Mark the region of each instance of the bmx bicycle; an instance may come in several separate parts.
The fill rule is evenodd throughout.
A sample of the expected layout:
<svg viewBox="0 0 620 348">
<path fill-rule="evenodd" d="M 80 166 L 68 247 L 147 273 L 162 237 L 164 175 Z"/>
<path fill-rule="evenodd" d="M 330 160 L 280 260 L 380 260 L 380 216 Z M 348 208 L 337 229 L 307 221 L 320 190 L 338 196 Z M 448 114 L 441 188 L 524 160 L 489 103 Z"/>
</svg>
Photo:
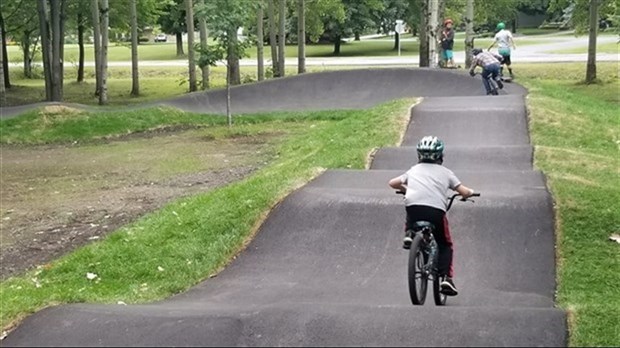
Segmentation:
<svg viewBox="0 0 620 348">
<path fill-rule="evenodd" d="M 491 74 L 490 74 L 485 78 L 488 82 L 490 87 L 490 90 L 488 94 L 496 96 L 500 94 L 498 90 L 503 89 L 503 83 L 499 89 L 498 83 L 499 82 L 494 79 L 493 79 Z M 475 74 L 470 76 L 474 77 L 476 75 L 480 75 L 484 79 L 485 77 L 481 74 L 476 72 Z"/>
<path fill-rule="evenodd" d="M 414 237 L 409 250 L 408 271 L 408 281 L 410 298 L 413 305 L 423 305 L 425 302 L 429 280 L 433 285 L 433 295 L 434 301 L 437 306 L 442 306 L 446 304 L 447 299 L 447 295 L 441 293 L 440 284 L 445 279 L 445 275 L 439 275 L 438 270 L 439 250 L 437 242 L 432 234 L 436 226 L 427 221 L 417 221 L 414 225 L 413 233 Z M 455 198 L 461 194 L 455 194 L 449 198 L 449 202 L 446 212 L 450 209 Z M 471 197 L 479 197 L 481 193 L 474 193 Z M 466 198 L 460 198 L 461 201 L 473 201 Z M 406 194 L 402 191 L 396 191 L 397 194 Z"/>
</svg>

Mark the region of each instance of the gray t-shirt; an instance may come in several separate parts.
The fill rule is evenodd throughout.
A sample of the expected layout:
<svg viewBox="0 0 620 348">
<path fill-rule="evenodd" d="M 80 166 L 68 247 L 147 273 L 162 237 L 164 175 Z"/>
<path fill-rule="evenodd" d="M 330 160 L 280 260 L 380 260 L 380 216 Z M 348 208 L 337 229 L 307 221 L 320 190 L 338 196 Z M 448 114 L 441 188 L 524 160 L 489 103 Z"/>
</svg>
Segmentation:
<svg viewBox="0 0 620 348">
<path fill-rule="evenodd" d="M 448 189 L 454 190 L 462 183 L 450 169 L 438 164 L 424 163 L 418 163 L 410 168 L 406 173 L 401 176 L 401 180 L 408 188 L 405 197 L 405 202 L 406 206 L 415 205 L 421 205 L 434 207 L 441 210 L 446 211 L 448 202 Z"/>
<path fill-rule="evenodd" d="M 512 35 L 511 32 L 505 29 L 501 29 L 498 33 L 495 34 L 495 41 L 497 42 L 499 50 L 500 49 L 505 49 L 510 48 L 510 39 L 512 39 Z"/>
</svg>

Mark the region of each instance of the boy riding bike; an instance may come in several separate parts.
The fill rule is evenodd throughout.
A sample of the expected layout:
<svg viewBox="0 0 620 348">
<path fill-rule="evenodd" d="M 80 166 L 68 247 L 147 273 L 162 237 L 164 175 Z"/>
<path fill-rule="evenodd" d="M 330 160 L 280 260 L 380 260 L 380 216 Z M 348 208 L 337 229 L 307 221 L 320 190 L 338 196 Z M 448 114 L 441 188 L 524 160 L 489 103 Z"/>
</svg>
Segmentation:
<svg viewBox="0 0 620 348">
<path fill-rule="evenodd" d="M 484 52 L 479 48 L 475 48 L 471 50 L 473 58 L 469 73 L 471 77 L 475 76 L 474 70 L 477 66 L 481 66 L 483 68 L 482 77 L 482 81 L 488 95 L 492 94 L 492 89 L 488 80 L 489 77 L 495 81 L 500 89 L 504 87 L 499 77 L 499 73 L 502 59 L 502 57 L 492 52 Z"/>
<path fill-rule="evenodd" d="M 463 185 L 451 170 L 442 166 L 443 158 L 444 143 L 435 136 L 426 136 L 419 141 L 417 145 L 418 163 L 410 168 L 406 173 L 390 180 L 389 185 L 394 189 L 405 191 L 406 219 L 405 235 L 403 248 L 409 249 L 414 237 L 412 231 L 416 221 L 427 221 L 435 225 L 434 236 L 439 246 L 439 274 L 447 276 L 441 284 L 441 292 L 449 296 L 456 296 L 458 292 L 453 281 L 453 269 L 452 265 L 453 253 L 452 243 L 446 215 L 448 188 L 457 191 L 464 199 L 474 194 L 473 190 Z"/>
<path fill-rule="evenodd" d="M 505 24 L 501 21 L 497 26 L 497 32 L 494 38 L 494 42 L 489 46 L 488 50 L 490 50 L 496 43 L 498 47 L 498 52 L 503 58 L 502 64 L 502 68 L 500 70 L 500 75 L 503 76 L 503 65 L 507 65 L 511 80 L 514 76 L 511 66 L 511 45 L 513 49 L 517 49 L 513 39 L 511 32 L 505 28 Z"/>
</svg>

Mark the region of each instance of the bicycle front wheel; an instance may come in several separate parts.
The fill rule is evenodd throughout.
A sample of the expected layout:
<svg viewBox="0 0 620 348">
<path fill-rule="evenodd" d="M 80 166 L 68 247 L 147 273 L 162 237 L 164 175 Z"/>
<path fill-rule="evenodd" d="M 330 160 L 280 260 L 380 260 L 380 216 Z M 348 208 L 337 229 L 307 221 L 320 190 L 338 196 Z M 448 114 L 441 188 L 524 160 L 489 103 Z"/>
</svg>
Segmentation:
<svg viewBox="0 0 620 348">
<path fill-rule="evenodd" d="M 433 291 L 434 301 L 437 306 L 443 306 L 445 305 L 447 300 L 447 296 L 441 292 L 440 283 L 446 278 L 443 276 L 438 276 L 436 272 L 433 278 Z"/>
<path fill-rule="evenodd" d="M 428 280 L 428 276 L 425 272 L 424 269 L 427 257 L 426 258 L 421 247 L 422 243 L 422 236 L 418 234 L 415 237 L 411 245 L 410 250 L 408 266 L 408 273 L 409 291 L 411 300 L 414 305 L 423 305 L 425 301 L 427 290 Z"/>
</svg>

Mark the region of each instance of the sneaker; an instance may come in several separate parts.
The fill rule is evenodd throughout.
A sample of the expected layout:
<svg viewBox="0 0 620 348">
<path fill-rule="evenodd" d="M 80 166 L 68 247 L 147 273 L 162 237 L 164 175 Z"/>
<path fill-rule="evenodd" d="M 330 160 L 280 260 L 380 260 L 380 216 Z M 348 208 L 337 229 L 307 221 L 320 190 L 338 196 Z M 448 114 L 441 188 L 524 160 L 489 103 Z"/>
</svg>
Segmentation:
<svg viewBox="0 0 620 348">
<path fill-rule="evenodd" d="M 411 245 L 413 241 L 413 237 L 412 239 L 413 234 L 411 230 L 407 230 L 405 236 L 403 240 L 403 248 L 407 250 L 409 250 Z"/>
<path fill-rule="evenodd" d="M 504 87 L 504 85 L 502 81 L 500 81 L 502 80 L 498 78 L 496 81 L 497 85 L 499 89 L 503 89 Z"/>
<path fill-rule="evenodd" d="M 452 279 L 447 277 L 446 277 L 444 281 L 441 282 L 440 287 L 441 288 L 440 292 L 443 294 L 447 296 L 455 296 L 458 294 L 458 290 L 456 288 Z"/>
</svg>

